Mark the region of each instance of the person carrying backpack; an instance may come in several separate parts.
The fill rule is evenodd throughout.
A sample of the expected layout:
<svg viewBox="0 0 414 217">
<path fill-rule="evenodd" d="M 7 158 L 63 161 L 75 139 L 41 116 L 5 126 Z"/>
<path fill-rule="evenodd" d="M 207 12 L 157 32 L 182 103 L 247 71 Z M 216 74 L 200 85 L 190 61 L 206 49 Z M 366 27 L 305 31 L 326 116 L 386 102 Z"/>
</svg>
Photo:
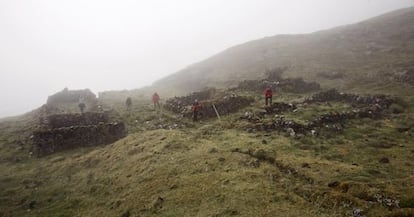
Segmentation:
<svg viewBox="0 0 414 217">
<path fill-rule="evenodd" d="M 199 112 L 201 109 L 201 105 L 198 101 L 197 99 L 196 99 L 193 104 L 192 107 L 193 115 L 193 119 L 194 123 L 196 121 L 198 121 L 198 116 Z"/>
<path fill-rule="evenodd" d="M 266 107 L 267 105 L 271 105 L 272 103 L 273 92 L 271 88 L 269 87 L 267 87 L 264 92 L 265 99 L 265 103 Z"/>
<path fill-rule="evenodd" d="M 152 96 L 152 100 L 154 105 L 154 109 L 156 109 L 158 107 L 160 110 L 160 106 L 159 101 L 160 101 L 160 97 L 156 91 Z"/>
</svg>

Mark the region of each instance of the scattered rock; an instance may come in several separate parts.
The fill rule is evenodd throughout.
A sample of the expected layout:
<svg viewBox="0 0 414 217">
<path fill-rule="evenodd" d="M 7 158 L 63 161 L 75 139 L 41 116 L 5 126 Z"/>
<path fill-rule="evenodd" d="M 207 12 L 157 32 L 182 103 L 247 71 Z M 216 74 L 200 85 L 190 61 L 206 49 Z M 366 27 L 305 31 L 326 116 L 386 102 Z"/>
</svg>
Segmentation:
<svg viewBox="0 0 414 217">
<path fill-rule="evenodd" d="M 174 184 L 170 186 L 170 190 L 173 190 L 178 188 L 178 185 L 176 184 Z"/>
<path fill-rule="evenodd" d="M 352 212 L 352 217 L 363 217 L 363 210 L 358 208 L 354 208 Z"/>
<path fill-rule="evenodd" d="M 123 217 L 130 217 L 130 211 L 129 210 L 125 212 L 120 216 Z"/>
<path fill-rule="evenodd" d="M 218 152 L 217 148 L 214 148 L 214 147 L 210 149 L 209 152 L 210 153 L 217 153 Z"/>
<path fill-rule="evenodd" d="M 224 162 L 225 160 L 225 158 L 221 157 L 218 159 L 220 162 Z"/>
<path fill-rule="evenodd" d="M 265 151 L 262 149 L 256 149 L 252 154 L 252 156 L 258 159 L 259 160 L 266 160 L 266 151 Z"/>
<path fill-rule="evenodd" d="M 268 143 L 264 138 L 262 141 L 262 144 L 268 144 Z"/>
<path fill-rule="evenodd" d="M 311 168 L 309 164 L 307 163 L 302 163 L 302 168 Z"/>
<path fill-rule="evenodd" d="M 294 129 L 290 128 L 287 128 L 286 130 L 288 134 L 292 137 L 295 137 L 296 133 Z"/>
<path fill-rule="evenodd" d="M 335 181 L 328 183 L 328 187 L 334 188 L 339 186 L 340 184 L 340 182 L 338 181 Z"/>
<path fill-rule="evenodd" d="M 163 205 L 164 199 L 161 197 L 159 196 L 150 204 L 149 209 L 150 210 L 153 212 L 155 212 L 160 209 L 162 208 L 162 203 Z"/>
<path fill-rule="evenodd" d="M 379 161 L 379 163 L 387 164 L 391 162 L 390 161 L 388 157 L 382 157 Z"/>
<path fill-rule="evenodd" d="M 28 208 L 30 209 L 34 209 L 36 204 L 37 204 L 37 201 L 34 200 L 32 201 L 28 204 Z"/>
</svg>

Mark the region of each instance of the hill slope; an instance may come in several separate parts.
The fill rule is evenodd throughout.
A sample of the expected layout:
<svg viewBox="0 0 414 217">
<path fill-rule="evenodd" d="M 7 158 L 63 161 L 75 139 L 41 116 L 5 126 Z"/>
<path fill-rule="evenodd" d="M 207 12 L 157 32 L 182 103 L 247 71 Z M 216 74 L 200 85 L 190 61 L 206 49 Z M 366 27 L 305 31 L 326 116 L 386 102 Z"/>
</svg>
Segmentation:
<svg viewBox="0 0 414 217">
<path fill-rule="evenodd" d="M 354 24 L 308 34 L 298 35 L 280 35 L 268 37 L 232 47 L 201 62 L 192 65 L 176 73 L 154 83 L 154 88 L 172 90 L 178 93 L 198 90 L 207 86 L 221 87 L 236 84 L 239 80 L 250 79 L 256 79 L 264 76 L 265 71 L 277 67 L 289 67 L 285 76 L 303 77 L 307 79 L 320 82 L 326 86 L 338 86 L 338 83 L 317 75 L 334 72 L 344 74 L 343 86 L 348 86 L 362 80 L 381 82 L 393 80 L 398 80 L 397 75 L 411 70 L 414 57 L 414 8 L 406 8 Z"/>
</svg>

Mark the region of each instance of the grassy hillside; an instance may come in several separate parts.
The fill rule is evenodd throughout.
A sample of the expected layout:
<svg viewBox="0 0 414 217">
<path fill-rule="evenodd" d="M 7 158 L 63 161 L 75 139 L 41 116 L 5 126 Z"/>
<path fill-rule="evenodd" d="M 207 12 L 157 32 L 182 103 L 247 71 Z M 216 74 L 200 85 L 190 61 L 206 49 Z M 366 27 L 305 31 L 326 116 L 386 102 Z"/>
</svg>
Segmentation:
<svg viewBox="0 0 414 217">
<path fill-rule="evenodd" d="M 352 212 L 362 210 L 363 216 L 412 216 L 414 207 L 414 192 L 412 168 L 414 124 L 414 99 L 409 97 L 401 104 L 402 108 L 379 119 L 357 119 L 348 121 L 344 126 L 344 131 L 336 133 L 322 133 L 318 136 L 293 137 L 286 132 L 268 131 L 251 131 L 246 128 L 248 122 L 240 119 L 246 111 L 259 111 L 263 108 L 261 94 L 256 92 L 237 92 L 257 99 L 249 107 L 219 120 L 212 119 L 194 123 L 188 118 L 182 118 L 168 111 L 155 111 L 149 103 L 135 102 L 131 111 L 126 111 L 123 103 L 114 103 L 113 107 L 128 125 L 129 136 L 110 145 L 91 148 L 83 148 L 58 153 L 42 158 L 34 158 L 29 155 L 26 144 L 16 152 L 22 157 L 16 161 L 15 154 L 3 150 L 18 148 L 18 144 L 9 141 L 20 138 L 16 133 L 1 130 L 0 199 L 0 216 L 179 216 L 352 216 Z M 304 122 L 325 113 L 353 108 L 349 104 L 336 102 L 303 105 L 296 111 L 287 111 L 279 114 L 296 121 Z M 311 94 L 298 94 L 282 93 L 275 98 L 276 102 L 300 102 Z M 173 129 L 167 127 L 175 124 L 181 127 Z M 272 116 L 266 116 L 264 122 L 272 120 Z"/>
<path fill-rule="evenodd" d="M 201 89 L 207 86 L 223 87 L 236 84 L 240 81 L 246 79 L 256 79 L 264 76 L 266 71 L 278 67 L 289 67 L 285 76 L 294 77 L 303 77 L 308 80 L 317 81 L 325 86 L 332 87 L 351 88 L 366 83 L 382 84 L 396 81 L 398 85 L 413 86 L 404 82 L 398 83 L 397 78 L 399 74 L 412 70 L 412 63 L 414 59 L 414 7 L 396 11 L 358 23 L 317 32 L 311 34 L 295 35 L 279 35 L 256 40 L 232 47 L 208 59 L 190 66 L 176 73 L 154 83 L 153 87 L 176 92 L 188 92 Z M 339 73 L 344 75 L 340 79 L 333 79 L 320 75 L 324 74 Z"/>
<path fill-rule="evenodd" d="M 414 149 L 414 103 L 412 77 L 414 18 L 414 8 L 407 8 L 360 23 L 305 35 L 282 35 L 249 42 L 229 49 L 207 60 L 189 67 L 142 90 L 105 92 L 98 95 L 97 104 L 125 123 L 129 132 L 126 137 L 112 144 L 64 151 L 38 158 L 31 154 L 31 134 L 39 125 L 40 117 L 50 108 L 43 107 L 19 117 L 2 119 L 0 123 L 0 217 L 23 216 L 135 217 L 142 216 L 306 216 L 314 217 L 365 216 L 403 217 L 414 216 L 414 173 L 413 169 Z M 160 91 L 163 105 L 167 97 L 198 89 L 205 86 L 217 86 L 215 98 L 202 99 L 204 105 L 237 96 L 252 99 L 252 103 L 228 115 L 222 114 L 221 119 L 212 118 L 194 122 L 183 113 L 154 109 L 149 98 L 155 90 Z M 291 91 L 283 86 L 287 79 L 282 80 L 274 98 L 275 104 L 285 106 L 285 110 L 269 111 L 263 104 L 262 89 L 236 88 L 223 90 L 219 87 L 237 84 L 239 80 L 252 79 L 260 86 L 267 70 L 286 66 L 287 70 L 282 75 L 286 77 L 301 77 L 321 83 L 323 90 L 332 86 L 355 94 L 351 102 L 335 100 L 310 101 L 317 90 Z M 69 105 L 59 104 L 65 112 L 77 112 L 77 103 Z M 127 110 L 125 104 L 126 97 L 132 97 L 132 108 Z M 324 120 L 313 132 L 307 125 Z M 375 99 L 391 100 L 385 107 Z M 190 113 L 188 102 L 180 110 Z M 357 103 L 367 99 L 374 103 Z M 385 93 L 390 96 L 372 96 Z M 296 127 L 305 131 L 295 131 Z"/>
</svg>

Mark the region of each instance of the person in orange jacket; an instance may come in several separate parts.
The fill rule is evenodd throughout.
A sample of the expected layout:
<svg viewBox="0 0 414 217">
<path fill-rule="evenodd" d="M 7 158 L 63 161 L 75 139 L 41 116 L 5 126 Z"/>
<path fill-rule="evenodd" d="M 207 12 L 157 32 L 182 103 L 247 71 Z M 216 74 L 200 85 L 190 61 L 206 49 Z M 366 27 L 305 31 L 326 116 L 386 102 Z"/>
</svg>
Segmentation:
<svg viewBox="0 0 414 217">
<path fill-rule="evenodd" d="M 269 87 L 267 87 L 264 92 L 265 98 L 265 104 L 267 107 L 268 103 L 270 106 L 272 103 L 273 92 L 271 88 Z"/>
<path fill-rule="evenodd" d="M 154 105 L 154 109 L 158 108 L 156 107 L 160 108 L 160 104 L 159 103 L 160 97 L 157 93 L 156 91 L 152 96 L 152 100 Z"/>
<path fill-rule="evenodd" d="M 192 106 L 193 116 L 193 121 L 195 121 L 193 122 L 198 121 L 198 117 L 199 111 L 200 111 L 202 107 L 200 103 L 199 103 L 197 99 L 196 99 L 193 104 Z"/>
</svg>

